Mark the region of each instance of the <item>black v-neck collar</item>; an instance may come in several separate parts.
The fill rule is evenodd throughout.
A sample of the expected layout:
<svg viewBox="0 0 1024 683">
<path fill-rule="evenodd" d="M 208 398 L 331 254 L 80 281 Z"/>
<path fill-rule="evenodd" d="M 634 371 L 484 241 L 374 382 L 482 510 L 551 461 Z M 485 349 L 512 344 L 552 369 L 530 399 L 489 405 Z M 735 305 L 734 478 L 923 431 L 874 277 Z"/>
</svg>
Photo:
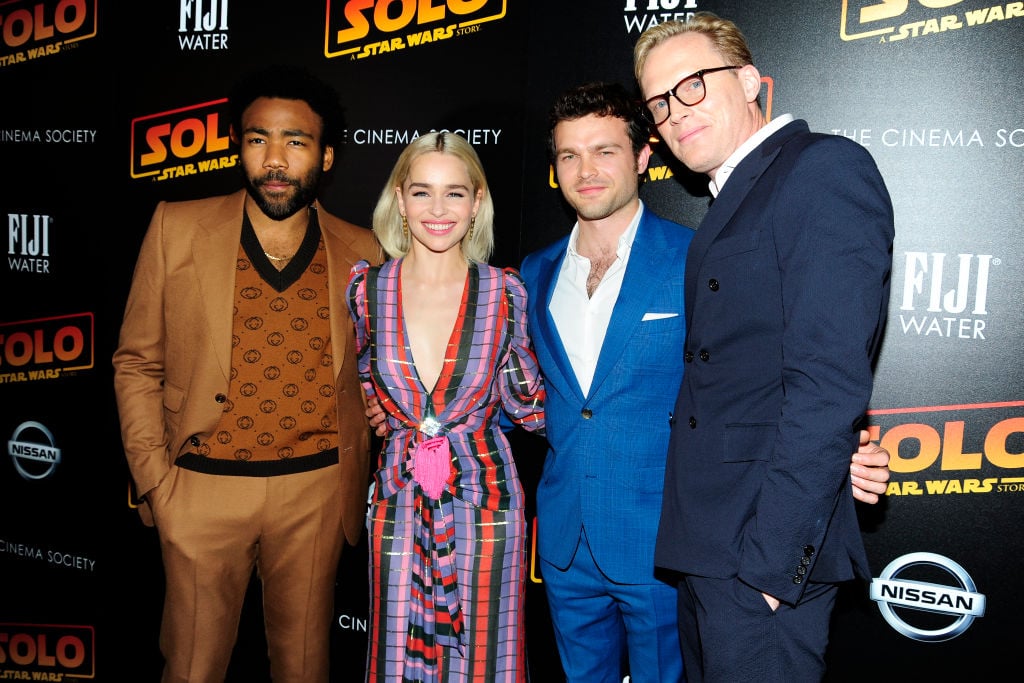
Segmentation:
<svg viewBox="0 0 1024 683">
<path fill-rule="evenodd" d="M 283 292 L 298 280 L 312 262 L 320 241 L 320 231 L 316 208 L 311 205 L 308 209 L 308 221 L 305 235 L 298 249 L 284 269 L 278 271 L 266 255 L 257 237 L 247 214 L 243 210 L 243 222 L 241 236 L 241 244 L 250 261 L 262 279 L 279 292 Z"/>
</svg>

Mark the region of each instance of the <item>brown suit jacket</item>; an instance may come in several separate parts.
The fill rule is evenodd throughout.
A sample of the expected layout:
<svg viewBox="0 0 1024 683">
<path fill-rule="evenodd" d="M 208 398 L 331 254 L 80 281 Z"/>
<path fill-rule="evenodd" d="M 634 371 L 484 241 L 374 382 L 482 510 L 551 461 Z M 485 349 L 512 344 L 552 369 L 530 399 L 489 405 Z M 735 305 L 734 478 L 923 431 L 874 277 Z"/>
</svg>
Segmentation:
<svg viewBox="0 0 1024 683">
<path fill-rule="evenodd" d="M 161 483 L 177 456 L 192 449 L 190 437 L 208 438 L 218 423 L 223 406 L 214 398 L 229 391 L 235 268 L 240 241 L 245 190 L 233 194 L 186 202 L 161 202 L 156 208 L 140 251 L 121 328 L 118 348 L 113 356 L 114 380 L 124 450 L 140 497 Z M 357 542 L 364 524 L 369 476 L 369 431 L 364 413 L 365 399 L 358 378 L 351 320 L 343 297 L 352 265 L 361 258 L 378 264 L 382 253 L 372 233 L 329 214 L 317 201 L 316 205 L 329 265 L 330 320 L 339 427 L 339 484 L 343 493 L 343 526 L 349 543 Z M 151 525 L 153 519 L 146 503 L 139 508 L 144 522 Z"/>
</svg>

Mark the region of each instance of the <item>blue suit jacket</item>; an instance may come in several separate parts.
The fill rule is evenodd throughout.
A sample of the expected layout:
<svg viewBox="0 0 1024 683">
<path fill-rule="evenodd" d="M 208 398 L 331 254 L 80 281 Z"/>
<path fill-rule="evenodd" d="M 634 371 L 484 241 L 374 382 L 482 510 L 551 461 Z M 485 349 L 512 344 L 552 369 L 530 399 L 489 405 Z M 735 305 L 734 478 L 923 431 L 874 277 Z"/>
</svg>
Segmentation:
<svg viewBox="0 0 1024 683">
<path fill-rule="evenodd" d="M 864 148 L 844 138 L 810 133 L 802 120 L 784 126 L 739 163 L 695 234 L 686 265 L 686 369 L 674 416 L 656 561 L 659 565 L 697 575 L 721 578 L 735 577 L 790 604 L 797 603 L 808 580 L 831 582 L 870 576 L 850 488 L 848 467 L 872 390 L 872 370 L 887 309 L 894 226 L 890 198 L 873 160 Z"/>
<path fill-rule="evenodd" d="M 531 335 L 547 389 L 545 410 L 548 451 L 537 492 L 538 544 L 540 556 L 561 569 L 570 565 L 583 525 L 598 564 L 612 580 L 625 583 L 649 581 L 653 575 L 655 537 L 660 514 L 670 410 L 680 385 L 684 334 L 683 275 L 686 255 L 693 231 L 643 210 L 620 291 L 601 350 L 589 397 L 583 397 L 548 307 L 569 241 L 567 237 L 527 257 L 520 268 L 529 293 L 528 313 Z"/>
</svg>

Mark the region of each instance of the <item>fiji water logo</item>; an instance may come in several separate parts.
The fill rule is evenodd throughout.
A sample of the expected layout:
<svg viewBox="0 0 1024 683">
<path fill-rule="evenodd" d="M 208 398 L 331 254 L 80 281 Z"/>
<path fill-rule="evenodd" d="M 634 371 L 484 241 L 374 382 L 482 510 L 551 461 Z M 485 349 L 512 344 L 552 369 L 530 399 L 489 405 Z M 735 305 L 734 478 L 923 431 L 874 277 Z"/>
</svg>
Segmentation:
<svg viewBox="0 0 1024 683">
<path fill-rule="evenodd" d="M 180 0 L 178 27 L 178 38 L 179 46 L 182 51 L 228 50 L 228 0 Z"/>
<path fill-rule="evenodd" d="M 940 252 L 905 252 L 904 273 L 899 316 L 900 328 L 905 335 L 914 336 L 985 340 L 988 334 L 988 298 L 991 270 L 1001 265 L 1001 259 L 987 254 L 960 254 L 953 256 Z"/>
</svg>

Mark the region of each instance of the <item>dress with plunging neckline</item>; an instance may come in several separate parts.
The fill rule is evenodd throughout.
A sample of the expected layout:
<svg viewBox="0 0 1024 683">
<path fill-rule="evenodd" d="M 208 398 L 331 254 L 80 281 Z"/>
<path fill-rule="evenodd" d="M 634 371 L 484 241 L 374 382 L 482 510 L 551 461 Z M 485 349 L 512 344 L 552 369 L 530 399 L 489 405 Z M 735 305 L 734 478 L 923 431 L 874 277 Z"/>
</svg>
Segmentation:
<svg viewBox="0 0 1024 683">
<path fill-rule="evenodd" d="M 404 303 L 402 269 L 398 267 L 398 291 L 397 295 L 398 319 L 401 329 L 401 338 L 404 344 L 409 350 L 409 356 L 413 372 L 422 389 L 429 395 L 433 395 L 445 371 L 456 359 L 448 357 L 450 351 L 457 350 L 458 346 L 457 342 L 461 329 L 470 279 L 469 272 L 465 274 L 459 309 L 457 313 L 445 347 L 445 352 L 440 371 L 432 386 L 428 387 L 424 381 L 415 360 L 415 356 L 412 350 L 412 341 L 405 313 L 405 307 Z"/>
<path fill-rule="evenodd" d="M 543 386 L 526 331 L 526 290 L 516 271 L 471 263 L 445 360 L 435 387 L 428 392 L 415 369 L 400 302 L 400 258 L 372 268 L 365 261 L 354 266 L 346 297 L 355 325 L 359 370 L 364 389 L 379 400 L 389 427 L 373 478 L 375 482 L 367 524 L 370 553 L 371 605 L 367 681 L 489 682 L 526 680 L 523 604 L 525 577 L 525 518 L 523 492 L 500 420 L 503 411 L 529 430 L 543 429 Z M 425 437 L 419 429 L 429 416 L 435 418 L 451 446 L 452 472 L 439 498 L 431 498 L 417 485 L 410 469 L 410 454 Z"/>
</svg>

